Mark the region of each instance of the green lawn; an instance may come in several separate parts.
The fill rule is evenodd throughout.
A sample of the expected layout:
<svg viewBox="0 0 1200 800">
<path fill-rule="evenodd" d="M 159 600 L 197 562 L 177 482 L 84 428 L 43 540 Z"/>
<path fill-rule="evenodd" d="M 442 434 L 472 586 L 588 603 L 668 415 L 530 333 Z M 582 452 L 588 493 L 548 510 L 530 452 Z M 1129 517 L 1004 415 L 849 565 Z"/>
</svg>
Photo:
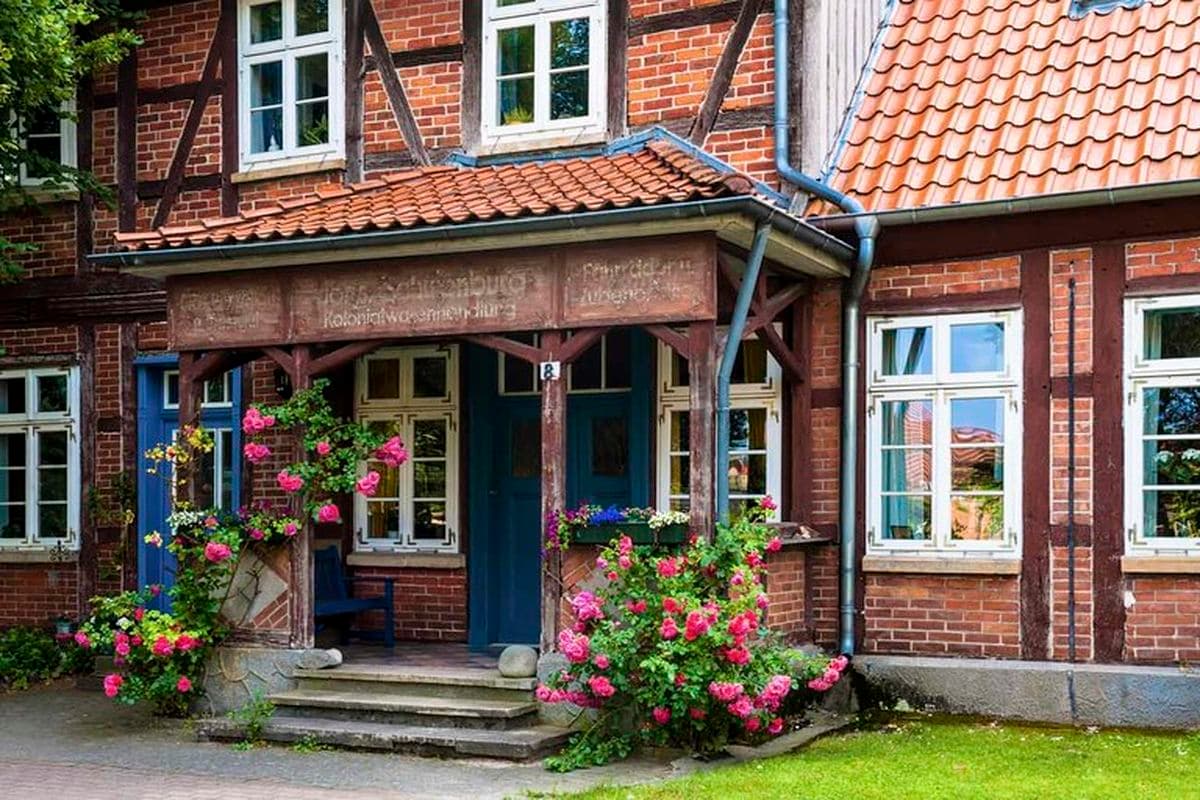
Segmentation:
<svg viewBox="0 0 1200 800">
<path fill-rule="evenodd" d="M 667 798 L 738 800 L 745 798 L 786 798 L 790 800 L 940 800 L 1008 800 L 1018 798 L 1085 800 L 1103 798 L 1142 800 L 1200 798 L 1200 734 L 1173 735 L 1122 731 L 1099 732 L 934 718 L 907 719 L 824 739 L 795 754 L 722 768 L 676 781 L 638 788 L 604 788 L 573 796 L 571 800 L 643 800 Z"/>
</svg>

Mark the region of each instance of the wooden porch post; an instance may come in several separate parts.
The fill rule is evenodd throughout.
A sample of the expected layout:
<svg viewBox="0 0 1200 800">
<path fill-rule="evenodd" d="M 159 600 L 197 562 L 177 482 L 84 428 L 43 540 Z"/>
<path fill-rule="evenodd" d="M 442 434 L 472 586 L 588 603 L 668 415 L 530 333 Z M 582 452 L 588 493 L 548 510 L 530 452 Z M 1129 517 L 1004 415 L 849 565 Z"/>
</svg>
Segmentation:
<svg viewBox="0 0 1200 800">
<path fill-rule="evenodd" d="M 200 421 L 201 394 L 203 382 L 196 377 L 196 354 L 192 352 L 181 352 L 179 356 L 179 386 L 178 409 L 180 430 L 187 425 L 197 425 Z M 191 476 L 182 487 L 182 498 L 195 503 L 197 497 L 195 476 Z"/>
<path fill-rule="evenodd" d="M 304 518 L 300 533 L 291 544 L 290 565 L 292 590 L 289 595 L 290 644 L 291 648 L 312 648 L 315 642 L 315 628 L 313 612 L 314 570 L 312 548 L 313 526 L 311 520 Z M 292 370 L 290 376 L 294 392 L 310 388 L 312 381 L 310 366 L 311 356 L 308 345 L 296 345 L 292 351 Z M 298 460 L 305 458 L 302 431 L 296 431 L 294 437 Z"/>
<path fill-rule="evenodd" d="M 714 470 L 728 467 L 715 464 L 716 410 L 716 346 L 715 321 L 690 323 L 688 335 L 691 357 L 689 363 L 689 490 L 690 528 L 711 539 L 714 533 Z"/>
<path fill-rule="evenodd" d="M 541 457 L 542 473 L 541 496 L 541 523 L 543 527 L 548 517 L 566 505 L 566 381 L 562 378 L 542 381 L 541 408 Z M 541 576 L 542 585 L 540 650 L 546 654 L 552 650 L 558 633 L 558 615 L 562 589 L 562 570 L 561 553 L 557 550 L 545 552 Z M 553 331 L 542 333 L 541 346 L 545 353 L 557 354 L 563 340 L 561 332 Z M 544 538 L 544 527 L 537 534 Z"/>
</svg>

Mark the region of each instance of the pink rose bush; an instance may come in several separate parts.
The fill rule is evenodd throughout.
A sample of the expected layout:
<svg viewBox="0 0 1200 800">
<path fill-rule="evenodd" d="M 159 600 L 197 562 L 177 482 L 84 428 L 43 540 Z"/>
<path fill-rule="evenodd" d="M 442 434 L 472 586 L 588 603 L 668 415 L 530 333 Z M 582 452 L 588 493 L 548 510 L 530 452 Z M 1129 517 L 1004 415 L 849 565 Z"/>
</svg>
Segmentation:
<svg viewBox="0 0 1200 800">
<path fill-rule="evenodd" d="M 828 691 L 850 665 L 848 659 L 806 655 L 785 645 L 763 622 L 766 553 L 774 534 L 762 522 L 772 510 L 764 505 L 727 527 L 720 527 L 711 543 L 698 537 L 673 553 L 662 548 L 637 547 L 623 535 L 601 551 L 597 564 L 601 587 L 568 595 L 572 624 L 559 635 L 557 648 L 570 667 L 537 687 L 540 700 L 600 710 L 591 723 L 573 738 L 565 751 L 547 762 L 551 769 L 566 770 L 623 757 L 639 744 L 666 744 L 704 753 L 718 752 L 730 741 L 755 741 L 783 733 L 820 692 Z"/>
</svg>

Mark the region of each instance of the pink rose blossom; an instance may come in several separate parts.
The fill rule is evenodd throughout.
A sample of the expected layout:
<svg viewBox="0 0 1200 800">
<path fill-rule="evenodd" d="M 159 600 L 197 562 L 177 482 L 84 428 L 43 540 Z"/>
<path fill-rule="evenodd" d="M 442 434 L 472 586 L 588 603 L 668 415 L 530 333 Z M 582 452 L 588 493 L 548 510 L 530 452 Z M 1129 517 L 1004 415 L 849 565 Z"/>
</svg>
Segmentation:
<svg viewBox="0 0 1200 800">
<path fill-rule="evenodd" d="M 676 638 L 679 633 L 678 627 L 673 617 L 665 617 L 660 628 L 660 634 L 663 639 L 670 640 Z"/>
<path fill-rule="evenodd" d="M 689 709 L 689 714 L 691 718 L 698 721 L 706 718 L 707 712 L 703 708 L 693 707 Z"/>
<path fill-rule="evenodd" d="M 845 671 L 849 664 L 849 658 L 844 655 L 840 655 L 830 661 L 830 667 L 840 672 Z"/>
<path fill-rule="evenodd" d="M 262 419 L 264 426 L 268 428 L 275 426 L 276 418 L 272 415 L 264 415 Z"/>
<path fill-rule="evenodd" d="M 759 609 L 764 610 L 768 608 L 769 602 L 767 594 L 760 594 L 756 599 L 756 605 Z"/>
<path fill-rule="evenodd" d="M 619 579 L 618 573 L 614 571 L 607 572 L 606 578 L 611 582 L 615 581 Z"/>
<path fill-rule="evenodd" d="M 661 707 L 655 707 L 652 711 L 652 716 L 654 720 L 658 725 L 663 726 L 667 725 L 671 719 L 671 710 L 668 708 L 659 706 Z"/>
<path fill-rule="evenodd" d="M 75 633 L 74 640 L 77 645 L 84 648 L 90 648 L 91 644 L 90 639 L 84 631 L 80 630 Z"/>
<path fill-rule="evenodd" d="M 217 563 L 229 559 L 232 555 L 231 549 L 228 545 L 214 541 L 210 541 L 205 545 L 204 552 L 205 557 L 209 562 Z"/>
<path fill-rule="evenodd" d="M 601 698 L 607 698 L 613 696 L 616 690 L 607 677 L 603 676 L 594 676 L 588 680 L 588 685 L 594 695 Z"/>
<path fill-rule="evenodd" d="M 186 693 L 191 691 L 192 687 L 191 681 L 185 676 L 181 676 L 176 685 L 177 692 Z"/>
<path fill-rule="evenodd" d="M 683 610 L 682 606 L 672 597 L 664 597 L 662 600 L 662 607 L 665 613 L 678 613 Z"/>
<path fill-rule="evenodd" d="M 285 536 L 294 536 L 297 532 L 297 525 L 293 522 L 287 522 L 284 527 L 284 532 Z"/>
<path fill-rule="evenodd" d="M 717 700 L 723 703 L 729 703 L 743 695 L 744 691 L 743 685 L 739 683 L 719 682 L 714 681 L 710 683 L 708 688 L 709 694 Z"/>
<path fill-rule="evenodd" d="M 746 555 L 746 561 L 748 566 L 753 569 L 758 567 L 762 562 L 762 556 L 756 551 L 752 551 Z"/>
<path fill-rule="evenodd" d="M 131 645 L 135 647 L 141 646 L 143 641 L 141 637 L 137 635 L 133 635 L 130 640 Z"/>
<path fill-rule="evenodd" d="M 356 490 L 365 497 L 370 497 L 374 496 L 378 488 L 381 478 L 380 474 L 376 471 L 370 471 L 356 482 Z"/>
<path fill-rule="evenodd" d="M 118 655 L 123 657 L 128 656 L 131 650 L 131 646 L 128 640 L 122 641 L 114 641 L 114 652 Z"/>
<path fill-rule="evenodd" d="M 675 557 L 667 557 L 659 560 L 656 565 L 659 576 L 665 578 L 670 578 L 676 576 L 680 571 L 680 567 Z"/>
<path fill-rule="evenodd" d="M 161 594 L 162 588 L 160 584 L 154 584 L 149 587 L 149 590 L 152 597 L 157 597 Z"/>
<path fill-rule="evenodd" d="M 551 699 L 554 695 L 553 690 L 543 684 L 539 684 L 535 690 L 535 695 L 540 702 L 551 702 Z"/>
<path fill-rule="evenodd" d="M 767 542 L 766 550 L 773 553 L 782 550 L 782 541 L 777 535 Z"/>
<path fill-rule="evenodd" d="M 265 533 L 260 529 L 256 528 L 252 528 L 248 530 L 248 536 L 252 539 L 257 541 L 261 540 L 265 538 Z"/>
<path fill-rule="evenodd" d="M 559 649 L 570 662 L 578 664 L 586 662 L 590 656 L 588 636 L 568 631 L 561 631 L 558 640 Z"/>
<path fill-rule="evenodd" d="M 105 695 L 110 698 L 116 697 L 124 680 L 120 674 L 112 673 L 105 676 L 103 682 Z"/>
<path fill-rule="evenodd" d="M 271 452 L 270 448 L 260 443 L 250 442 L 244 445 L 243 452 L 245 457 L 254 464 L 264 460 L 270 456 Z"/>
<path fill-rule="evenodd" d="M 632 566 L 632 562 L 631 558 L 627 555 L 621 554 L 618 559 L 618 566 L 622 569 L 628 570 Z"/>
<path fill-rule="evenodd" d="M 705 615 L 698 611 L 692 611 L 687 616 L 685 623 L 685 640 L 692 641 L 706 633 L 710 627 L 709 619 Z"/>
<path fill-rule="evenodd" d="M 135 621 L 141 622 L 143 618 L 145 613 L 145 608 L 140 606 L 135 608 L 133 613 Z"/>
<path fill-rule="evenodd" d="M 341 521 L 340 511 L 337 505 L 327 502 L 319 507 L 317 513 L 317 521 L 321 523 L 335 523 Z"/>
<path fill-rule="evenodd" d="M 744 725 L 746 731 L 750 733 L 757 732 L 761 726 L 761 721 L 759 717 L 755 716 L 751 716 L 745 720 Z"/>
<path fill-rule="evenodd" d="M 772 736 L 777 735 L 782 731 L 784 723 L 782 718 L 776 717 L 770 721 L 767 728 L 767 732 Z"/>
<path fill-rule="evenodd" d="M 268 426 L 266 420 L 257 407 L 251 407 L 245 412 L 242 422 L 242 429 L 244 433 L 251 434 L 260 432 Z M 274 419 L 272 416 L 270 424 L 274 424 Z"/>
<path fill-rule="evenodd" d="M 770 495 L 765 495 L 759 502 L 760 509 L 761 508 L 768 511 L 776 510 L 778 507 L 776 503 Z"/>
<path fill-rule="evenodd" d="M 408 453 L 399 436 L 393 436 L 375 451 L 375 456 L 387 466 L 390 468 L 397 468 L 403 464 L 408 460 Z"/>
<path fill-rule="evenodd" d="M 286 469 L 280 471 L 277 475 L 277 483 L 282 490 L 289 493 L 293 493 L 298 491 L 304 486 L 304 481 L 302 477 L 289 473 Z"/>
<path fill-rule="evenodd" d="M 155 640 L 151 649 L 154 656 L 161 657 L 169 657 L 174 651 L 174 647 L 170 640 L 164 635 L 159 635 Z"/>
<path fill-rule="evenodd" d="M 627 601 L 626 607 L 632 614 L 643 614 L 647 609 L 647 602 L 643 599 Z"/>
<path fill-rule="evenodd" d="M 201 641 L 185 633 L 179 636 L 175 643 L 176 648 L 182 652 L 187 652 L 199 646 Z"/>
<path fill-rule="evenodd" d="M 830 689 L 832 684 L 825 681 L 821 678 L 817 678 L 809 681 L 807 685 L 809 689 L 819 692 L 824 692 Z"/>
<path fill-rule="evenodd" d="M 733 586 L 742 586 L 745 582 L 745 576 L 741 569 L 737 569 L 734 573 L 730 580 L 730 584 Z"/>
<path fill-rule="evenodd" d="M 841 673 L 837 670 L 833 668 L 827 668 L 822 677 L 823 680 L 831 685 L 837 683 L 841 676 Z"/>
<path fill-rule="evenodd" d="M 599 654 L 594 657 L 594 662 L 597 668 L 604 670 L 610 666 L 610 660 L 605 654 Z"/>
<path fill-rule="evenodd" d="M 571 606 L 577 620 L 583 624 L 589 621 L 603 619 L 604 615 L 600 601 L 592 592 L 584 591 L 569 600 Z"/>
<path fill-rule="evenodd" d="M 332 449 L 328 441 L 318 441 L 315 446 L 315 451 L 321 456 L 325 456 L 329 454 Z"/>
<path fill-rule="evenodd" d="M 211 515 L 204 520 L 204 527 L 211 530 L 217 527 L 219 523 L 218 519 L 215 516 Z"/>
<path fill-rule="evenodd" d="M 750 632 L 751 628 L 749 620 L 743 615 L 738 615 L 731 620 L 727 627 L 727 631 L 736 639 L 745 637 Z"/>
<path fill-rule="evenodd" d="M 627 535 L 622 535 L 618 541 L 618 550 L 619 554 L 627 556 L 632 552 L 633 546 L 632 539 Z"/>
<path fill-rule="evenodd" d="M 725 652 L 725 656 L 727 660 L 734 664 L 741 665 L 745 665 L 749 663 L 751 659 L 750 651 L 745 646 L 736 646 L 738 647 L 728 648 Z"/>
<path fill-rule="evenodd" d="M 752 702 L 748 696 L 742 695 L 727 705 L 727 710 L 734 716 L 744 719 L 750 716 L 754 711 L 754 707 Z"/>
<path fill-rule="evenodd" d="M 601 570 L 605 570 L 608 566 L 608 561 L 603 557 L 601 556 L 596 558 L 596 565 L 597 569 Z"/>
<path fill-rule="evenodd" d="M 686 684 L 687 680 L 686 674 L 682 672 L 678 672 L 675 677 L 674 681 L 675 687 L 680 687 Z"/>
</svg>

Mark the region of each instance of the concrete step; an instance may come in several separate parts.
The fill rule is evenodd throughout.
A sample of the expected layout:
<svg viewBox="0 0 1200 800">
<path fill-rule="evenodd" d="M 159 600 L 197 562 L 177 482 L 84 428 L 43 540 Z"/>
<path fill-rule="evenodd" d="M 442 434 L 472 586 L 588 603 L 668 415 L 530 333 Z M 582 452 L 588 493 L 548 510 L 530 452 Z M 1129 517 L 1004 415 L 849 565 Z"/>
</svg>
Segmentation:
<svg viewBox="0 0 1200 800">
<path fill-rule="evenodd" d="M 497 670 L 466 667 L 419 667 L 399 665 L 359 665 L 349 664 L 334 668 L 313 670 L 297 669 L 293 673 L 299 689 L 368 692 L 372 694 L 393 693 L 410 696 L 469 698 L 521 701 L 529 699 L 536 685 L 536 678 L 519 679 L 502 677 Z"/>
<path fill-rule="evenodd" d="M 454 727 L 484 729 L 511 729 L 536 723 L 537 704 L 526 691 L 522 699 L 445 697 L 344 689 L 335 682 L 334 689 L 299 689 L 273 694 L 269 698 L 277 707 L 277 716 L 298 717 L 304 716 L 436 727 Z"/>
<path fill-rule="evenodd" d="M 414 755 L 472 758 L 493 758 L 521 761 L 542 757 L 558 750 L 571 734 L 565 729 L 541 725 L 515 730 L 486 730 L 386 724 L 377 722 L 351 721 L 316 717 L 300 718 L 274 717 L 264 726 L 263 740 L 281 743 L 293 743 L 301 740 L 344 749 L 384 751 Z M 199 720 L 196 726 L 197 737 L 203 740 L 234 741 L 244 738 L 243 727 L 226 718 Z"/>
</svg>

